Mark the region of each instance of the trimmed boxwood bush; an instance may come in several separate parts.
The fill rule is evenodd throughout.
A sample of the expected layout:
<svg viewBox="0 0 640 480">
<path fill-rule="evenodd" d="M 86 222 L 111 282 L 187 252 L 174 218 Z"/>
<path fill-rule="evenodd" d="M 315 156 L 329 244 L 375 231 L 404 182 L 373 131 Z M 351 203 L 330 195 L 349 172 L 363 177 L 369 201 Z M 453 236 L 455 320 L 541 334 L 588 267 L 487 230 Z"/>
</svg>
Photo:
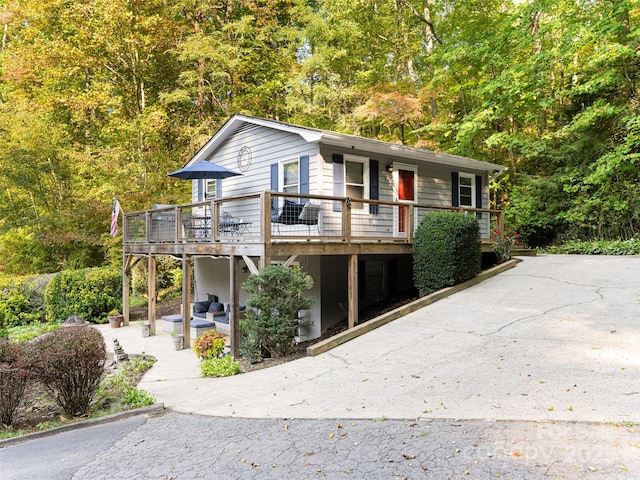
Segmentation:
<svg viewBox="0 0 640 480">
<path fill-rule="evenodd" d="M 73 326 L 58 329 L 36 338 L 28 343 L 29 361 L 29 367 L 34 376 L 43 383 L 50 392 L 58 405 L 62 408 L 67 415 L 76 416 L 88 413 L 91 403 L 98 388 L 104 371 L 104 365 L 106 357 L 106 349 L 103 337 L 97 330 L 89 326 Z"/>
<path fill-rule="evenodd" d="M 413 249 L 414 284 L 422 294 L 428 294 L 449 286 L 457 284 L 472 278 L 481 271 L 481 246 L 479 238 L 479 226 L 475 215 L 447 212 L 427 212 L 415 233 Z"/>
<path fill-rule="evenodd" d="M 40 323 L 45 320 L 44 293 L 47 283 L 51 277 L 50 275 L 29 276 L 18 280 L 10 280 L 5 283 L 0 284 L 0 327 L 5 328 Z"/>
<path fill-rule="evenodd" d="M 0 424 L 7 425 L 12 425 L 15 418 L 16 411 L 23 399 L 24 392 L 30 376 L 28 369 L 26 367 L 21 345 L 0 337 Z"/>
<path fill-rule="evenodd" d="M 112 267 L 105 267 L 59 272 L 49 283 L 45 292 L 47 315 L 47 319 L 52 322 L 61 322 L 72 315 L 79 315 L 88 322 L 97 323 L 107 323 L 107 312 L 114 310 L 121 311 L 122 278 L 119 269 Z"/>
</svg>

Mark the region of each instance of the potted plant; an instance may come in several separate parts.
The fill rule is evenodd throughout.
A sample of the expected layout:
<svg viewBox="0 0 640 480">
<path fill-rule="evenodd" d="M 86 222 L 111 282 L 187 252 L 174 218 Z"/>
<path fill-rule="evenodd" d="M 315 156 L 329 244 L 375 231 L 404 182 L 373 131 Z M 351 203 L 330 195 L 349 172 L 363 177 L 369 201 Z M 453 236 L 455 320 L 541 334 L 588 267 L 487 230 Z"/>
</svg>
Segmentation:
<svg viewBox="0 0 640 480">
<path fill-rule="evenodd" d="M 182 350 L 183 348 L 183 338 L 184 338 L 182 333 L 176 332 L 178 333 L 171 333 L 172 341 L 176 350 Z"/>
<path fill-rule="evenodd" d="M 123 316 L 116 308 L 108 313 L 108 317 L 109 323 L 112 328 L 119 328 L 122 324 L 123 320 Z"/>
</svg>

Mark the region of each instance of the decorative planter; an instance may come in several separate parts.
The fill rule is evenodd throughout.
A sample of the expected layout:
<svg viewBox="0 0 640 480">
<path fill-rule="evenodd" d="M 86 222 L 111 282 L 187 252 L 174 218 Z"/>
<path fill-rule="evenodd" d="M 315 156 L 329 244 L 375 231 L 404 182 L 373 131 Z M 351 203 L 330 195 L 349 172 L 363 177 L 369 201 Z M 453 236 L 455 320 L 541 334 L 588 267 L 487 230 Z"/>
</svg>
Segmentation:
<svg viewBox="0 0 640 480">
<path fill-rule="evenodd" d="M 114 315 L 112 316 L 108 316 L 109 323 L 112 329 L 113 328 L 119 328 L 122 324 L 123 319 L 123 315 Z"/>
<path fill-rule="evenodd" d="M 149 337 L 150 335 L 150 325 L 147 323 L 143 323 L 140 328 L 141 328 L 142 337 Z"/>
<path fill-rule="evenodd" d="M 176 350 L 182 350 L 183 348 L 183 336 L 181 335 L 172 335 L 172 341 Z"/>
</svg>

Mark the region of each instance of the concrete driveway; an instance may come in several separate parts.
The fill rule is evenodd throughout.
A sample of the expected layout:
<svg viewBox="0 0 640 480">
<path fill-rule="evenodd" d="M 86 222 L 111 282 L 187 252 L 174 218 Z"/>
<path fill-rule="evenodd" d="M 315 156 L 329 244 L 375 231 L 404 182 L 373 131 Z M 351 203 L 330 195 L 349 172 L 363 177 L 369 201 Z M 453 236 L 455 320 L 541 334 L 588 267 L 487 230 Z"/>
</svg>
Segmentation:
<svg viewBox="0 0 640 480">
<path fill-rule="evenodd" d="M 199 371 L 192 351 L 171 352 L 167 338 L 159 364 L 147 373 L 139 387 L 149 390 L 167 407 L 180 412 L 254 418 L 375 418 L 401 419 L 434 418 L 640 422 L 640 257 L 541 256 L 524 258 L 515 268 L 417 311 L 321 355 L 230 378 L 198 378 Z M 133 354 L 138 347 L 127 343 L 121 331 L 121 343 Z M 158 337 L 136 341 L 158 342 Z M 147 352 L 156 355 L 149 342 Z"/>
</svg>

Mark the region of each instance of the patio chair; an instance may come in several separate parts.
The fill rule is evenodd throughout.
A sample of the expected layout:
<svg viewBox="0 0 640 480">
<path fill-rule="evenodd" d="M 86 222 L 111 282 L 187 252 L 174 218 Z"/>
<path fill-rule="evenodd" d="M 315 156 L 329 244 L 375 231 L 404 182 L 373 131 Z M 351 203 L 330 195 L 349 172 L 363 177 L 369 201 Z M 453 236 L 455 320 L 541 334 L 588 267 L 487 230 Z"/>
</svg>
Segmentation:
<svg viewBox="0 0 640 480">
<path fill-rule="evenodd" d="M 316 226 L 319 236 L 320 234 L 319 216 L 321 211 L 321 205 L 308 202 L 304 204 L 304 205 L 300 214 L 298 218 L 300 222 L 308 227 L 309 235 L 311 234 L 311 226 L 314 225 Z"/>
<path fill-rule="evenodd" d="M 319 218 L 321 210 L 321 205 L 316 203 L 308 202 L 303 204 L 285 200 L 284 205 L 279 214 L 276 210 L 272 215 L 272 224 L 275 224 L 278 230 L 278 234 L 280 234 L 280 225 L 307 225 L 309 236 L 311 233 L 311 226 L 315 225 L 320 235 Z"/>
</svg>

